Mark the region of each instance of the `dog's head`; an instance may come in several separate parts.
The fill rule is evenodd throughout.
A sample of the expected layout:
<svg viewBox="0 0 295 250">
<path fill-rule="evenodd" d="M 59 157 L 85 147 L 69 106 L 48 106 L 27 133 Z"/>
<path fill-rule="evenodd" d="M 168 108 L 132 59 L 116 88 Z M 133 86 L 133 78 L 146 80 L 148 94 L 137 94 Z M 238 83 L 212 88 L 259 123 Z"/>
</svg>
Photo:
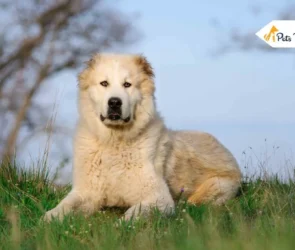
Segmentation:
<svg viewBox="0 0 295 250">
<path fill-rule="evenodd" d="M 93 110 L 102 123 L 108 127 L 122 127 L 132 124 L 136 118 L 138 106 L 141 106 L 143 100 L 147 98 L 153 98 L 154 94 L 154 84 L 153 80 L 154 74 L 151 66 L 144 56 L 136 55 L 109 54 L 97 54 L 87 63 L 87 67 L 79 76 L 79 87 L 81 91 L 87 92 L 90 99 Z"/>
</svg>

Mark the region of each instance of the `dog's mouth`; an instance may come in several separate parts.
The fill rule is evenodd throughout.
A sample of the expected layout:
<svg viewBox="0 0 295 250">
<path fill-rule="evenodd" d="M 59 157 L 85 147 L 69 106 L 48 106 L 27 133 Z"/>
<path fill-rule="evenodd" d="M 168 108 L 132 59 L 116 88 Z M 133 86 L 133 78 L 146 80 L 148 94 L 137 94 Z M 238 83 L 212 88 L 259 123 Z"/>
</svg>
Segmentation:
<svg viewBox="0 0 295 250">
<path fill-rule="evenodd" d="M 130 116 L 129 116 L 126 118 L 122 118 L 121 114 L 120 114 L 116 112 L 111 112 L 106 116 L 102 116 L 104 115 L 100 114 L 100 118 L 103 123 L 106 120 L 108 120 L 112 122 L 121 121 L 125 122 L 123 123 L 128 123 L 130 120 Z"/>
</svg>

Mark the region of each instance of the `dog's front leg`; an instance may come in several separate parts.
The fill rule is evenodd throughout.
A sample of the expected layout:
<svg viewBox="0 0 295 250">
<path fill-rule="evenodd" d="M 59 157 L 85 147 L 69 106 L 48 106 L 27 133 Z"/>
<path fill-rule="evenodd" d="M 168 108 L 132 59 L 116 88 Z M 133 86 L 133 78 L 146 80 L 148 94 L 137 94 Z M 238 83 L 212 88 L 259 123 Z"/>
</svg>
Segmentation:
<svg viewBox="0 0 295 250">
<path fill-rule="evenodd" d="M 150 188 L 147 184 L 144 188 L 149 187 L 149 191 L 147 195 L 140 203 L 136 204 L 128 209 L 125 213 L 124 218 L 126 220 L 130 220 L 131 218 L 135 218 L 139 216 L 145 216 L 149 215 L 152 209 L 156 208 L 161 212 L 164 214 L 169 215 L 173 213 L 174 211 L 174 202 L 170 193 L 167 185 L 163 179 L 161 179 L 156 182 L 156 185 L 150 185 Z"/>
<path fill-rule="evenodd" d="M 64 216 L 72 211 L 82 203 L 83 199 L 79 192 L 72 190 L 56 207 L 46 212 L 44 219 L 46 221 L 51 221 L 54 217 L 60 220 L 62 220 Z"/>
</svg>

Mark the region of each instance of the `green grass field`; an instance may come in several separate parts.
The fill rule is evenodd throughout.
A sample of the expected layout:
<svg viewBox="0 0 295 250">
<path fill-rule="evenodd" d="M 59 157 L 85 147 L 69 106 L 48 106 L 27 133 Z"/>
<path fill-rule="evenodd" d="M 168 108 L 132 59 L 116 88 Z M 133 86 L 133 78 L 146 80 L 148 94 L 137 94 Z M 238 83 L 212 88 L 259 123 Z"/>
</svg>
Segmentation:
<svg viewBox="0 0 295 250">
<path fill-rule="evenodd" d="M 89 218 L 85 218 L 81 215 L 70 215 L 61 223 L 54 220 L 51 224 L 42 222 L 41 218 L 47 210 L 55 206 L 68 191 L 70 187 L 57 188 L 48 180 L 45 171 L 33 172 L 24 172 L 11 167 L 8 169 L 0 166 L 0 249 L 111 249 L 207 249 L 220 249 L 229 250 L 246 249 L 257 250 L 264 249 L 268 250 L 275 249 L 295 249 L 295 183 L 283 184 L 276 178 L 265 180 L 254 180 L 244 183 L 239 196 L 225 205 L 220 207 L 205 205 L 199 207 L 187 205 L 184 200 L 179 199 L 176 214 L 169 218 L 165 218 L 156 212 L 149 218 L 143 219 L 133 222 L 118 223 L 120 218 L 124 211 L 116 209 L 110 209 L 99 212 Z"/>
</svg>

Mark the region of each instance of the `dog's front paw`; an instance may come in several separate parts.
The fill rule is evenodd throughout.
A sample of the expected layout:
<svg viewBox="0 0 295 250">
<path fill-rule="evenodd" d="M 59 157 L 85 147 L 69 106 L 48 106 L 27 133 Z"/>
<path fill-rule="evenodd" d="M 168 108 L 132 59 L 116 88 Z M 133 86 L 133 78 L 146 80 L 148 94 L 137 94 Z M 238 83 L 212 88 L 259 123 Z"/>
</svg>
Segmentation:
<svg viewBox="0 0 295 250">
<path fill-rule="evenodd" d="M 127 210 L 124 215 L 124 219 L 128 221 L 129 220 L 133 219 L 137 219 L 141 216 L 147 216 L 151 210 L 151 208 L 150 206 L 138 205 L 134 205 Z"/>
<path fill-rule="evenodd" d="M 123 218 L 122 219 L 126 221 L 128 221 L 132 219 L 133 218 L 137 218 L 139 214 L 139 212 L 135 207 L 135 206 L 131 207 L 125 212 L 125 213 Z"/>
<path fill-rule="evenodd" d="M 55 208 L 46 212 L 43 218 L 44 221 L 48 222 L 53 221 L 51 220 L 55 218 L 61 221 L 63 220 L 64 214 L 57 208 Z"/>
<path fill-rule="evenodd" d="M 138 219 L 140 215 L 141 216 L 145 217 L 149 215 L 152 211 L 152 210 L 156 209 L 162 213 L 163 215 L 167 215 L 168 216 L 173 214 L 175 210 L 174 203 L 172 199 L 171 200 L 171 201 L 160 204 L 155 205 L 153 204 L 144 204 L 146 205 L 138 204 L 131 207 L 125 212 L 124 217 L 125 220 Z"/>
</svg>

